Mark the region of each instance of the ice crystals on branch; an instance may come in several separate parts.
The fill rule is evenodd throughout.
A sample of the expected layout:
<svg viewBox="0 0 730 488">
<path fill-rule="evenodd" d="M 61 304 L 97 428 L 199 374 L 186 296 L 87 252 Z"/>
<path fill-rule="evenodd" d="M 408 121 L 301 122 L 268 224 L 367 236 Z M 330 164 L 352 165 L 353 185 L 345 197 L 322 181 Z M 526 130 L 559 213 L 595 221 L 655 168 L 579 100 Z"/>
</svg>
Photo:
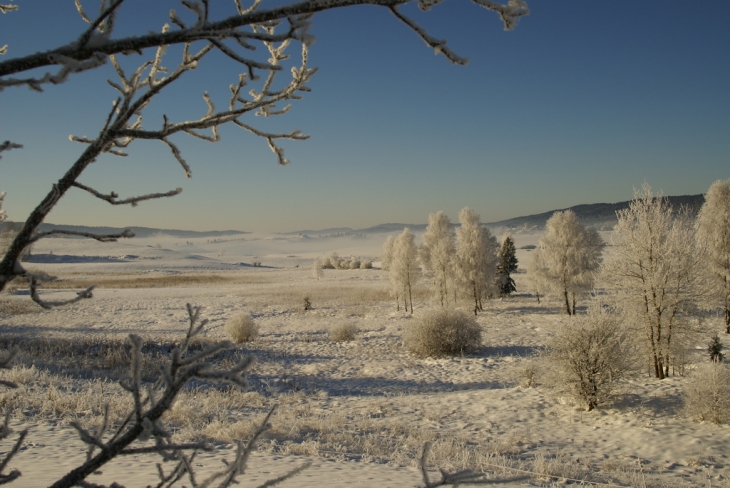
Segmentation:
<svg viewBox="0 0 730 488">
<path fill-rule="evenodd" d="M 2 211 L 2 206 L 4 199 L 6 195 L 6 192 L 2 191 L 4 192 L 0 192 L 0 222 L 4 222 L 7 218 L 7 214 L 3 209 Z"/>
<path fill-rule="evenodd" d="M 0 4 L 0 13 L 4 14 L 14 10 L 17 10 L 18 7 L 15 5 L 4 4 Z M 0 47 L 0 55 L 6 54 L 7 52 L 8 47 L 7 45 L 3 45 L 1 46 Z"/>
</svg>

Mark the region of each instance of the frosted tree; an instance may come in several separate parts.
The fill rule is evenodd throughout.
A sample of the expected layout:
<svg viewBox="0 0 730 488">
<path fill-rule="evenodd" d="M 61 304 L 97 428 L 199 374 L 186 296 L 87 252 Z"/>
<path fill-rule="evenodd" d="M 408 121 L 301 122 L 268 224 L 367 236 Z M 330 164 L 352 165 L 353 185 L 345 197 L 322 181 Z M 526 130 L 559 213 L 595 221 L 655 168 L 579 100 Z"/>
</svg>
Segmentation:
<svg viewBox="0 0 730 488">
<path fill-rule="evenodd" d="M 705 197 L 705 201 L 697 217 L 697 225 L 698 237 L 706 251 L 711 279 L 717 286 L 714 295 L 720 298 L 723 307 L 726 332 L 730 334 L 730 180 L 718 180 L 711 185 Z"/>
<path fill-rule="evenodd" d="M 497 284 L 500 295 L 508 295 L 516 290 L 516 286 L 514 281 L 511 277 L 511 273 L 517 270 L 518 265 L 518 261 L 516 257 L 516 248 L 512 237 L 508 234 L 504 239 L 498 253 L 497 278 Z"/>
<path fill-rule="evenodd" d="M 690 217 L 684 212 L 675 213 L 670 205 L 660 194 L 655 197 L 646 182 L 640 190 L 635 190 L 633 200 L 628 208 L 617 212 L 618 222 L 614 229 L 612 239 L 613 258 L 603 266 L 600 280 L 613 289 L 616 301 L 623 311 L 629 324 L 633 326 L 637 339 L 642 341 L 656 377 L 662 379 L 669 375 L 671 364 L 681 340 L 691 329 L 691 323 L 686 311 L 707 294 L 709 286 L 703 272 L 705 253 L 695 237 L 695 226 Z"/>
<path fill-rule="evenodd" d="M 268 132 L 254 127 L 244 117 L 250 115 L 273 116 L 287 113 L 291 103 L 310 90 L 308 83 L 317 70 L 308 65 L 309 47 L 314 39 L 310 32 L 314 13 L 337 8 L 368 4 L 386 9 L 437 53 L 458 64 L 466 64 L 468 60 L 453 52 L 444 40 L 436 38 L 400 9 L 404 4 L 417 3 L 424 12 L 440 1 L 421 0 L 321 0 L 266 6 L 256 0 L 246 7 L 241 0 L 230 0 L 229 9 L 212 9 L 209 0 L 185 0 L 180 2 L 182 11 L 170 10 L 168 19 L 162 19 L 160 32 L 133 32 L 127 37 L 115 37 L 118 19 L 134 17 L 118 15 L 122 9 L 138 10 L 137 15 L 145 15 L 143 3 L 133 4 L 124 0 L 100 0 L 97 15 L 90 14 L 79 0 L 74 4 L 80 17 L 90 25 L 76 39 L 61 46 L 0 62 L 0 91 L 13 87 L 26 87 L 41 93 L 46 85 L 63 83 L 84 71 L 104 68 L 110 75 L 109 85 L 116 93 L 112 108 L 100 123 L 100 131 L 94 137 L 70 136 L 86 147 L 28 217 L 0 263 L 0 291 L 15 278 L 22 277 L 29 280 L 32 298 L 46 308 L 52 305 L 41 300 L 36 288 L 45 275 L 30 273 L 21 266 L 19 259 L 23 251 L 34 242 L 50 235 L 65 233 L 105 241 L 134 236 L 130 230 L 114 235 L 81 234 L 57 230 L 39 233 L 38 228 L 62 197 L 70 190 L 81 190 L 111 205 L 136 205 L 146 200 L 176 196 L 181 188 L 151 194 L 123 197 L 112 191 L 100 191 L 82 182 L 81 178 L 89 165 L 103 155 L 125 156 L 130 145 L 140 139 L 155 140 L 167 146 L 187 177 L 193 172 L 172 137 L 185 134 L 210 142 L 220 141 L 220 126 L 230 124 L 264 139 L 280 164 L 288 164 L 279 141 L 307 139 L 299 130 L 281 133 Z M 241 74 L 230 86 L 229 94 L 224 97 L 202 93 L 202 114 L 196 119 L 176 121 L 167 116 L 153 129 L 143 117 L 151 106 L 157 106 L 158 96 L 206 62 L 212 55 L 220 55 L 241 66 Z M 475 0 L 477 4 L 500 15 L 506 30 L 514 28 L 518 20 L 530 12 L 523 0 L 511 0 L 505 5 L 489 0 Z M 22 16 L 22 7 L 0 3 L 0 13 L 16 16 L 15 22 L 34 22 Z M 178 60 L 169 65 L 168 47 L 181 46 Z M 0 142 L 0 151 L 19 148 L 18 142 Z M 0 45 L 0 57 L 13 52 L 13 45 Z M 77 300 L 92 296 L 90 288 L 79 293 Z M 36 30 L 30 27 L 21 30 L 29 36 L 37 36 Z M 138 65 L 130 57 L 137 55 L 148 57 Z M 295 48 L 300 54 L 295 61 L 290 56 Z M 43 8 L 64 8 L 52 2 Z"/>
<path fill-rule="evenodd" d="M 312 277 L 317 280 L 321 279 L 324 275 L 323 267 L 321 262 L 319 258 L 315 258 L 313 262 L 312 267 Z"/>
<path fill-rule="evenodd" d="M 424 268 L 430 275 L 435 293 L 439 300 L 442 307 L 448 302 L 448 285 L 453 282 L 455 252 L 456 254 L 455 233 L 449 218 L 441 211 L 435 214 L 429 214 L 429 222 L 419 252 L 420 258 Z"/>
<path fill-rule="evenodd" d="M 546 223 L 546 230 L 533 253 L 528 272 L 549 292 L 561 296 L 564 301 L 565 310 L 568 315 L 575 315 L 576 295 L 589 291 L 593 286 L 595 275 L 602 261 L 602 251 L 605 245 L 597 231 L 580 223 L 574 212 L 567 210 L 562 212 L 555 212 Z"/>
<path fill-rule="evenodd" d="M 395 236 L 389 235 L 383 245 L 381 256 L 381 268 L 386 271 L 390 269 L 393 258 L 395 242 Z"/>
<path fill-rule="evenodd" d="M 389 269 L 389 279 L 392 292 L 396 298 L 397 306 L 398 311 L 400 308 L 399 296 L 403 299 L 405 311 L 409 311 L 413 314 L 412 288 L 418 279 L 420 270 L 418 266 L 418 249 L 415 243 L 415 236 L 407 227 L 394 241 L 392 259 Z"/>
<path fill-rule="evenodd" d="M 460 211 L 459 216 L 460 225 L 456 230 L 456 240 L 457 246 L 456 259 L 458 278 L 465 293 L 474 299 L 474 315 L 483 310 L 482 299 L 495 294 L 495 287 L 498 243 L 496 239 L 486 227 L 482 226 L 479 215 L 467 207 Z"/>
</svg>

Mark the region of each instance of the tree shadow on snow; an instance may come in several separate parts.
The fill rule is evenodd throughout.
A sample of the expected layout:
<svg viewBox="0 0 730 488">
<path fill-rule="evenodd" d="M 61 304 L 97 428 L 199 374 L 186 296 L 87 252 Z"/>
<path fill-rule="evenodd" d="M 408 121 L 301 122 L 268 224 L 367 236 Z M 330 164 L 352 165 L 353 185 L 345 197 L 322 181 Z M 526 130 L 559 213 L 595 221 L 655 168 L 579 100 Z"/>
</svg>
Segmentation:
<svg viewBox="0 0 730 488">
<path fill-rule="evenodd" d="M 354 378 L 341 378 L 335 379 L 324 376 L 296 374 L 275 376 L 250 374 L 248 378 L 251 389 L 267 396 L 289 392 L 299 391 L 311 394 L 319 392 L 325 392 L 330 396 L 381 396 L 407 395 L 472 390 L 495 389 L 502 389 L 508 386 L 501 382 L 476 382 L 456 384 L 437 380 L 429 382 L 425 381 L 406 380 L 378 377 Z"/>
<path fill-rule="evenodd" d="M 520 346 L 517 345 L 513 346 L 480 346 L 479 348 L 475 349 L 472 355 L 480 357 L 503 357 L 508 356 L 529 357 L 534 355 L 541 351 L 544 347 L 540 346 Z"/>
</svg>

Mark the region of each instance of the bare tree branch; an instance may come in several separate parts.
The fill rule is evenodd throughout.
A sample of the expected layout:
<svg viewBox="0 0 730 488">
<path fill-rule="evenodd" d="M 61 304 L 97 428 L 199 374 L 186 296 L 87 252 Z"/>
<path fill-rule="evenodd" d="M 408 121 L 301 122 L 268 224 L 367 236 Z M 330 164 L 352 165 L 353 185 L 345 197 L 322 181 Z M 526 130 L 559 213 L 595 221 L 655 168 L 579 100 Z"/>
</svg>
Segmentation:
<svg viewBox="0 0 730 488">
<path fill-rule="evenodd" d="M 5 141 L 2 143 L 0 143 L 0 153 L 13 149 L 18 149 L 23 147 L 22 145 L 9 141 Z M 2 157 L 1 155 L 0 158 Z"/>
<path fill-rule="evenodd" d="M 100 55 L 110 55 L 131 52 L 140 52 L 148 48 L 166 45 L 189 43 L 201 40 L 230 38 L 238 36 L 247 37 L 238 28 L 255 25 L 260 25 L 276 20 L 338 8 L 360 5 L 372 5 L 390 8 L 408 3 L 413 0 L 309 0 L 266 10 L 256 10 L 257 4 L 242 14 L 232 16 L 216 22 L 199 22 L 194 26 L 161 33 L 136 36 L 89 45 L 86 32 L 74 43 L 48 51 L 6 61 L 0 63 L 0 87 L 9 85 L 1 77 L 42 67 L 56 65 L 62 66 L 61 70 L 67 70 L 69 64 L 78 64 Z M 480 5 L 500 14 L 506 29 L 513 29 L 520 17 L 530 14 L 523 0 L 512 0 L 506 5 L 486 0 L 471 0 Z M 55 77 L 48 74 L 36 82 L 11 83 L 10 85 L 29 84 L 36 90 L 42 83 L 65 81 L 67 75 Z M 290 38 L 302 40 L 307 38 L 306 32 L 295 32 Z"/>
<path fill-rule="evenodd" d="M 32 275 L 28 274 L 29 280 L 29 288 L 31 299 L 46 310 L 55 307 L 63 306 L 75 303 L 84 299 L 92 298 L 92 292 L 95 286 L 91 286 L 81 292 L 77 292 L 77 296 L 73 299 L 57 301 L 43 301 L 38 294 L 38 278 Z"/>
<path fill-rule="evenodd" d="M 441 479 L 436 481 L 430 481 L 427 471 L 427 461 L 432 443 L 427 441 L 424 445 L 419 463 L 424 483 L 424 488 L 434 488 L 440 486 L 451 485 L 456 487 L 462 484 L 479 485 L 500 484 L 527 480 L 530 476 L 522 476 L 507 478 L 500 478 L 492 479 L 486 478 L 483 473 L 474 472 L 470 470 L 465 470 L 454 473 L 450 473 L 440 468 Z"/>
<path fill-rule="evenodd" d="M 126 229 L 122 232 L 117 234 L 111 234 L 103 235 L 83 232 L 55 229 L 53 230 L 37 234 L 29 241 L 32 243 L 52 235 L 66 235 L 84 237 L 96 240 L 100 242 L 115 242 L 120 238 L 132 238 L 135 234 L 130 229 Z"/>
<path fill-rule="evenodd" d="M 116 192 L 112 192 L 107 195 L 100 193 L 92 188 L 77 182 L 73 182 L 72 186 L 82 189 L 90 193 L 96 197 L 113 205 L 125 205 L 129 204 L 135 207 L 139 202 L 152 199 L 172 197 L 182 193 L 182 188 L 178 188 L 164 193 L 156 193 L 150 194 L 127 198 L 122 200 L 118 200 L 119 196 Z M 134 233 L 130 236 L 126 235 L 118 237 L 134 237 Z M 89 234 L 87 237 L 91 237 Z"/>
</svg>

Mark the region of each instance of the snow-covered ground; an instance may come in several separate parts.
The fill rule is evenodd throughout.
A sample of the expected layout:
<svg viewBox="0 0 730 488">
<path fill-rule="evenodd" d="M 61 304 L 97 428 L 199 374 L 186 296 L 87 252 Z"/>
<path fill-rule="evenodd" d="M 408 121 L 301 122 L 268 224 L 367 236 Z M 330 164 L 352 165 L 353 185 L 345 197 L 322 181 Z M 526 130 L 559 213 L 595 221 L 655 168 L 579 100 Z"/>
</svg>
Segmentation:
<svg viewBox="0 0 730 488">
<path fill-rule="evenodd" d="M 312 260 L 333 251 L 377 261 L 385 236 L 297 236 L 246 234 L 218 239 L 182 239 L 162 235 L 107 244 L 77 239 L 47 239 L 36 244 L 28 267 L 54 275 L 76 289 L 99 281 L 93 299 L 48 311 L 29 309 L 28 313 L 9 313 L 14 303 L 30 299 L 22 287 L 1 297 L 0 332 L 6 337 L 82 338 L 86 340 L 117 340 L 132 332 L 152 341 L 172 341 L 185 331 L 185 303 L 204 306 L 208 339 L 225 339 L 224 323 L 239 312 L 251 313 L 261 328 L 258 340 L 241 348 L 259 359 L 250 374 L 251 392 L 242 405 L 204 414 L 206 395 L 188 391 L 174 417 L 189 422 L 178 429 L 180 438 L 206 438 L 218 444 L 218 452 L 197 459 L 203 473 L 232 450 L 226 440 L 236 432 L 249 432 L 270 405 L 280 403 L 271 432 L 252 461 L 244 486 L 253 486 L 314 456 L 314 466 L 281 486 L 415 486 L 421 483 L 416 461 L 424 441 L 434 441 L 433 468 L 460 469 L 465 466 L 500 471 L 505 465 L 553 475 L 514 484 L 567 483 L 573 478 L 640 486 L 729 486 L 730 428 L 696 423 L 681 416 L 681 388 L 687 378 L 677 376 L 660 382 L 647 376 L 632 379 L 617 402 L 587 413 L 562 404 L 540 388 L 521 386 L 523 371 L 563 319 L 558 301 L 543 300 L 541 306 L 526 290 L 526 274 L 515 274 L 518 291 L 513 297 L 490 301 L 478 319 L 484 333 L 484 345 L 471 355 L 441 359 L 417 359 L 403 348 L 402 330 L 432 306 L 424 282 L 416 293 L 414 316 L 397 311 L 387 294 L 387 275 L 379 269 L 327 270 L 319 281 L 312 276 Z M 14 410 L 11 425 L 31 427 L 24 448 L 11 463 L 25 473 L 15 486 L 43 486 L 83 460 L 83 445 L 67 425 L 70 419 L 95 420 L 93 412 L 38 413 L 36 407 Z M 114 479 L 130 487 L 154 482 L 156 459 L 119 459 L 103 470 L 101 482 Z M 360 331 L 354 342 L 330 342 L 327 330 L 343 323 L 354 324 Z M 529 260 L 529 251 L 521 247 L 538 243 L 538 232 L 513 233 L 521 267 Z M 74 387 L 89 378 L 60 368 L 59 391 L 68 380 Z M 48 289 L 42 293 L 47 300 L 74 296 L 73 290 Z M 304 296 L 311 300 L 314 310 L 302 311 Z M 4 404 L 14 392 L 0 392 Z"/>
</svg>

